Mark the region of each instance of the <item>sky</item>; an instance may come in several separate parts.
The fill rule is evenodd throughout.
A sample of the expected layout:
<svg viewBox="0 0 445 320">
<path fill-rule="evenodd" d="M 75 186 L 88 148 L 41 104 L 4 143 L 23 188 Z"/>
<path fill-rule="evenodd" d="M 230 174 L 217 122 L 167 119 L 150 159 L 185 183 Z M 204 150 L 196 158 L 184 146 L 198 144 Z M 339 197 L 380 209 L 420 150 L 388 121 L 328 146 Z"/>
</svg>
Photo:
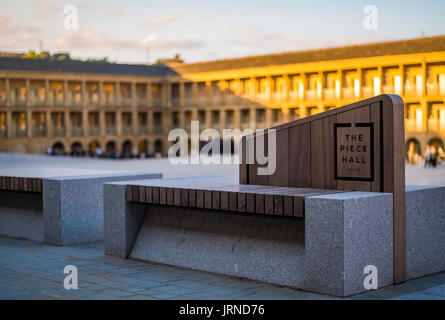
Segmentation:
<svg viewBox="0 0 445 320">
<path fill-rule="evenodd" d="M 20 52 L 43 49 L 52 53 L 69 52 L 71 57 L 83 59 L 90 58 L 99 59 L 107 57 L 110 61 L 124 63 L 153 63 L 160 58 L 172 58 L 177 52 L 185 62 L 193 62 L 292 51 L 392 40 L 415 38 L 422 36 L 445 35 L 445 0 L 385 0 L 304 0 L 229 0 L 223 1 L 203 0 L 128 0 L 124 1 L 106 0 L 0 0 L 0 51 Z M 369 15 L 363 11 L 370 4 L 377 8 L 378 29 L 365 29 L 363 21 Z M 64 23 L 69 14 L 63 12 L 66 5 L 74 5 L 77 10 L 77 29 L 66 29 Z"/>
</svg>

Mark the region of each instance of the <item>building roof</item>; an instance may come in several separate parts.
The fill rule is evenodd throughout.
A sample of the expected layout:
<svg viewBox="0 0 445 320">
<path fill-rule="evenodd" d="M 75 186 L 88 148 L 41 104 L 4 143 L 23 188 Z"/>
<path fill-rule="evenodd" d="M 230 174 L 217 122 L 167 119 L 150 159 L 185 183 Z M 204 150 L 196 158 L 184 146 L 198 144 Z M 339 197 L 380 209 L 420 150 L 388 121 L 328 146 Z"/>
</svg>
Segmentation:
<svg viewBox="0 0 445 320">
<path fill-rule="evenodd" d="M 156 65 L 142 65 L 120 64 L 104 62 L 75 60 L 71 59 L 59 60 L 52 58 L 42 58 L 36 59 L 9 57 L 0 57 L 0 70 L 17 71 L 52 72 L 70 73 L 91 74 L 98 74 L 119 75 L 130 76 L 153 77 L 162 77 L 179 75 L 174 70 L 167 66 L 162 64 Z"/>
<path fill-rule="evenodd" d="M 180 73 L 192 73 L 218 71 L 232 69 L 237 69 L 257 67 L 277 65 L 293 64 L 322 61 L 348 59 L 390 55 L 407 54 L 441 51 L 445 51 L 445 36 L 437 36 L 435 37 L 421 38 L 406 40 L 375 43 L 313 50 L 300 51 L 266 55 L 253 56 L 194 63 L 187 63 L 174 68 Z"/>
</svg>

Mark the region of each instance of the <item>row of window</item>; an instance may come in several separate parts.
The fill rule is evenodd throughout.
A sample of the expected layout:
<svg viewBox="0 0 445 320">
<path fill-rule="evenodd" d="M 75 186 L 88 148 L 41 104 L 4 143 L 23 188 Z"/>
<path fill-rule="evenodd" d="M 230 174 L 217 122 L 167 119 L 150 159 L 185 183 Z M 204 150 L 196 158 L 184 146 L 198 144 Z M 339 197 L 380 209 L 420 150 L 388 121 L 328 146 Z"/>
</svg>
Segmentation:
<svg viewBox="0 0 445 320">
<path fill-rule="evenodd" d="M 167 84 L 139 84 L 118 85 L 105 83 L 101 86 L 87 82 L 84 89 L 80 83 L 70 83 L 65 86 L 63 82 L 50 82 L 47 90 L 44 81 L 30 81 L 28 98 L 26 80 L 9 80 L 9 105 L 92 105 L 147 106 L 150 100 L 152 106 L 159 106 L 163 104 L 181 105 L 181 99 L 184 99 L 183 104 L 188 105 L 196 103 L 210 103 L 217 104 L 231 101 L 236 98 L 256 99 L 269 101 L 330 99 L 367 97 L 384 93 L 394 93 L 406 96 L 437 95 L 445 95 L 445 65 L 440 65 L 428 70 L 425 79 L 421 68 L 415 67 L 406 69 L 402 74 L 398 68 L 386 68 L 382 76 L 377 69 L 368 69 L 361 72 L 355 70 L 342 72 L 340 77 L 337 72 L 311 73 L 303 75 L 296 75 L 239 79 L 192 83 L 184 83 L 182 96 L 180 83 L 171 83 L 170 90 L 166 90 Z M 6 79 L 0 80 L 0 104 L 5 104 L 7 100 Z M 170 96 L 169 102 L 163 100 L 163 91 Z M 151 92 L 148 100 L 148 92 Z"/>
</svg>

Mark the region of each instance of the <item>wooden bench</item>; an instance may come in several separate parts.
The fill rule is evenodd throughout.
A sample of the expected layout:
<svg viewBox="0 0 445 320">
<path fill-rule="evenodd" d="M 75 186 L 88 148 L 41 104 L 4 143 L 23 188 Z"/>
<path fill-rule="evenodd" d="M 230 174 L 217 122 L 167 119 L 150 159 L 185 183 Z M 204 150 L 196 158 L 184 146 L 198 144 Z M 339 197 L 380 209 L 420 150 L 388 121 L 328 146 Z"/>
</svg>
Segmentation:
<svg viewBox="0 0 445 320">
<path fill-rule="evenodd" d="M 363 267 L 373 263 L 378 269 L 380 286 L 406 281 L 404 146 L 404 104 L 399 96 L 383 95 L 291 122 L 242 138 L 239 178 L 214 177 L 135 181 L 105 184 L 105 253 L 112 255 L 249 278 L 334 295 L 345 296 L 364 291 L 363 282 Z M 276 131 L 276 169 L 271 175 L 261 175 L 257 169 L 262 166 L 256 160 L 248 163 L 258 144 L 263 140 L 265 153 L 269 157 L 269 139 Z M 347 161 L 360 156 L 364 161 Z M 355 147 L 360 141 L 360 148 Z"/>
</svg>

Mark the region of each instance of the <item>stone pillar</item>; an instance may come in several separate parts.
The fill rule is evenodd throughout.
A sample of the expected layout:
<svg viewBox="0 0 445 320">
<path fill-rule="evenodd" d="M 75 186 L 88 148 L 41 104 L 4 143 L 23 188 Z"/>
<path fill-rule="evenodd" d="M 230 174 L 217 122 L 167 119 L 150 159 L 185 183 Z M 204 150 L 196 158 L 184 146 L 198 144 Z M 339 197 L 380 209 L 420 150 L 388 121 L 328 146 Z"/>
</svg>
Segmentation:
<svg viewBox="0 0 445 320">
<path fill-rule="evenodd" d="M 98 84 L 98 92 L 99 106 L 103 106 L 105 105 L 104 102 L 104 95 L 103 82 L 101 79 Z"/>
<path fill-rule="evenodd" d="M 30 107 L 30 79 L 28 78 L 26 79 L 25 80 L 26 96 L 26 107 Z"/>
<path fill-rule="evenodd" d="M 257 81 L 256 77 L 251 77 L 250 81 L 251 83 L 251 88 L 249 93 L 249 97 L 253 100 L 257 99 L 256 98 L 257 92 Z"/>
<path fill-rule="evenodd" d="M 268 108 L 266 108 L 265 113 L 265 120 L 266 128 L 269 128 L 273 126 L 272 115 L 272 109 Z"/>
<path fill-rule="evenodd" d="M 271 102 L 273 101 L 274 85 L 274 80 L 271 76 L 267 76 L 266 79 L 267 84 L 266 97 L 266 101 Z"/>
<path fill-rule="evenodd" d="M 427 132 L 429 128 L 428 127 L 428 104 L 427 100 L 423 95 L 420 99 L 420 103 L 422 112 L 422 130 L 423 132 Z"/>
<path fill-rule="evenodd" d="M 116 135 L 121 136 L 122 134 L 122 115 L 121 111 L 118 111 L 115 113 L 116 117 Z"/>
<path fill-rule="evenodd" d="M 52 136 L 52 122 L 51 111 L 46 111 L 45 116 L 47 134 L 45 135 L 49 138 L 53 137 Z"/>
<path fill-rule="evenodd" d="M 105 136 L 105 129 L 106 125 L 105 118 L 105 113 L 102 109 L 100 112 L 99 110 L 99 122 L 100 134 L 101 136 Z M 106 146 L 102 146 L 103 148 Z"/>
<path fill-rule="evenodd" d="M 116 105 L 120 107 L 120 82 L 118 81 L 116 81 L 115 86 L 115 101 Z"/>
<path fill-rule="evenodd" d="M 150 82 L 148 82 L 146 86 L 146 95 L 147 107 L 152 107 L 152 102 L 151 87 L 152 83 Z"/>
<path fill-rule="evenodd" d="M 192 97 L 193 105 L 197 105 L 198 103 L 198 87 L 197 82 L 192 82 Z"/>
<path fill-rule="evenodd" d="M 405 80 L 406 82 L 405 75 L 405 67 L 402 63 L 399 67 L 401 75 L 400 74 L 401 80 L 401 90 L 400 95 L 403 97 L 405 94 Z"/>
<path fill-rule="evenodd" d="M 205 117 L 205 128 L 211 128 L 212 126 L 212 117 L 211 110 L 206 110 Z"/>
<path fill-rule="evenodd" d="M 224 79 L 220 81 L 220 86 L 221 104 L 226 104 L 226 96 L 227 96 L 226 80 Z"/>
<path fill-rule="evenodd" d="M 86 81 L 84 78 L 81 82 L 82 100 L 83 108 L 88 107 L 89 102 L 87 96 Z"/>
<path fill-rule="evenodd" d="M 134 82 L 131 82 L 131 105 L 133 108 L 137 106 L 137 97 L 136 82 L 132 81 Z"/>
<path fill-rule="evenodd" d="M 422 89 L 422 96 L 425 96 L 427 91 L 427 66 L 426 62 L 422 62 L 422 82 L 423 80 Z M 427 118 L 427 115 L 426 116 Z"/>
<path fill-rule="evenodd" d="M 148 134 L 153 134 L 153 129 L 154 125 L 153 121 L 153 111 L 151 110 L 150 109 L 147 113 L 147 128 Z M 149 146 L 152 148 L 153 148 L 153 146 Z"/>
<path fill-rule="evenodd" d="M 250 108 L 250 112 L 249 117 L 250 115 L 249 127 L 253 130 L 257 129 L 256 128 L 256 108 Z"/>
<path fill-rule="evenodd" d="M 6 96 L 6 107 L 9 107 L 10 105 L 10 79 L 8 78 L 5 79 Z"/>
<path fill-rule="evenodd" d="M 211 81 L 206 81 L 205 83 L 207 91 L 207 101 L 209 105 L 212 105 L 213 101 L 213 92 L 212 92 L 213 90 Z"/>
<path fill-rule="evenodd" d="M 284 96 L 282 100 L 283 100 L 287 102 L 290 100 L 289 93 L 291 88 L 291 84 L 290 82 L 291 80 L 288 74 L 284 74 L 283 76 L 284 82 L 283 94 Z"/>
<path fill-rule="evenodd" d="M 27 134 L 27 138 L 31 138 L 33 136 L 32 133 L 32 112 L 29 110 L 27 110 L 26 113 L 26 124 Z"/>
<path fill-rule="evenodd" d="M 70 137 L 71 135 L 71 120 L 70 113 L 69 111 L 65 111 L 64 114 L 65 132 L 66 137 Z"/>
<path fill-rule="evenodd" d="M 50 106 L 50 100 L 49 96 L 50 92 L 49 83 L 49 79 L 45 79 L 45 102 L 46 106 Z"/>
<path fill-rule="evenodd" d="M 233 116 L 233 120 L 234 128 L 239 128 L 242 132 L 241 123 L 241 112 L 240 108 L 235 108 L 234 111 Z"/>
<path fill-rule="evenodd" d="M 137 109 L 135 108 L 133 108 L 132 113 L 132 123 L 133 133 L 134 135 L 138 135 L 139 131 L 138 114 Z"/>
<path fill-rule="evenodd" d="M 362 68 L 358 68 L 357 71 L 357 73 L 359 81 L 359 92 L 358 90 L 359 96 L 356 98 L 361 99 L 363 97 L 363 93 L 361 92 L 363 92 L 362 88 L 363 84 L 363 72 Z"/>
<path fill-rule="evenodd" d="M 67 107 L 69 102 L 68 99 L 68 82 L 69 81 L 65 80 L 63 82 L 63 92 L 64 98 L 63 96 L 64 102 L 64 106 Z"/>
<path fill-rule="evenodd" d="M 83 136 L 87 137 L 88 136 L 90 135 L 89 132 L 88 112 L 89 111 L 85 110 L 86 109 L 82 110 L 82 118 L 83 132 Z"/>
<path fill-rule="evenodd" d="M 8 138 L 12 137 L 12 113 L 11 111 L 7 111 L 6 114 L 6 135 Z"/>
<path fill-rule="evenodd" d="M 342 99 L 343 99 L 343 91 L 344 85 L 343 76 L 343 72 L 341 69 L 337 71 L 338 79 L 340 83 L 339 97 L 337 98 Z"/>
<path fill-rule="evenodd" d="M 179 84 L 179 103 L 180 107 L 184 107 L 185 105 L 185 83 L 182 81 L 180 81 Z"/>
<path fill-rule="evenodd" d="M 226 129 L 226 110 L 223 108 L 222 107 L 219 111 L 219 118 L 220 131 L 222 134 L 222 131 L 225 127 Z"/>
</svg>

